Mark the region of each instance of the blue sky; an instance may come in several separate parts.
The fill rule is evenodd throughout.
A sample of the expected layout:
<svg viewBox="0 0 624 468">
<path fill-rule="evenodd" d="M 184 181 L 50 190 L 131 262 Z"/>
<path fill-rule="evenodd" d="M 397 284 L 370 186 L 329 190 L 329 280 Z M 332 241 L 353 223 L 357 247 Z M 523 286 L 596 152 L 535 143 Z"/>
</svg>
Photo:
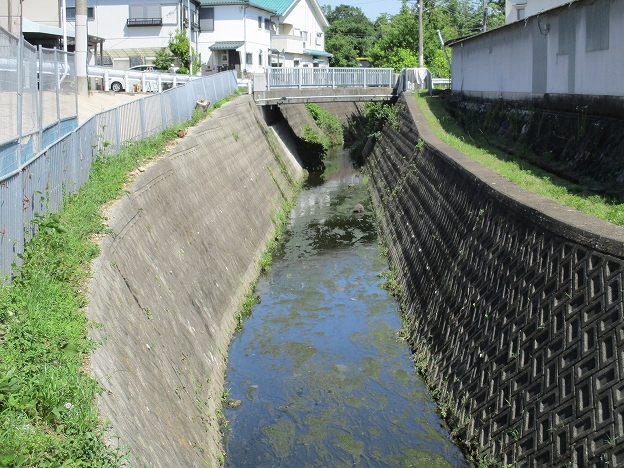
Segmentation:
<svg viewBox="0 0 624 468">
<path fill-rule="evenodd" d="M 317 0 L 320 5 L 331 5 L 333 8 L 341 4 L 359 7 L 373 23 L 381 13 L 387 13 L 394 15 L 398 13 L 401 7 L 401 0 Z"/>
</svg>

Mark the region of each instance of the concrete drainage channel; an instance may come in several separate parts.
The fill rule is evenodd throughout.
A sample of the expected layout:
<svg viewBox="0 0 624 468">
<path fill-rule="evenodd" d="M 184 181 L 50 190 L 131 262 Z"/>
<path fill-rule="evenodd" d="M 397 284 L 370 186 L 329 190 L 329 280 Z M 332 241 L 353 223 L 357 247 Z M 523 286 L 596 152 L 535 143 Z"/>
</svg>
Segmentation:
<svg viewBox="0 0 624 468">
<path fill-rule="evenodd" d="M 402 281 L 407 316 L 412 326 L 411 347 L 454 433 L 469 453 L 516 466 L 616 466 L 624 464 L 624 384 L 619 383 L 622 371 L 623 309 L 624 230 L 576 213 L 573 221 L 558 205 L 529 195 L 438 141 L 420 122 L 424 122 L 411 96 L 403 96 L 400 129 L 386 127 L 367 160 L 373 197 L 382 216 L 391 261 Z M 235 325 L 234 313 L 247 287 L 257 276 L 257 260 L 272 233 L 272 219 L 285 195 L 292 193 L 291 180 L 301 176 L 299 165 L 285 153 L 278 155 L 257 109 L 249 97 L 243 97 L 223 107 L 191 131 L 172 152 L 142 173 L 108 217 L 115 236 L 104 239 L 93 283 L 89 318 L 105 324 L 95 338 L 103 341 L 93 356 L 93 371 L 105 390 L 100 404 L 121 444 L 131 447 L 135 463 L 151 466 L 218 466 L 221 444 L 218 420 L 227 348 Z"/>
<path fill-rule="evenodd" d="M 367 160 L 374 200 L 382 208 L 384 233 L 389 240 L 391 262 L 396 268 L 404 289 L 407 318 L 412 325 L 411 343 L 418 365 L 426 371 L 428 382 L 458 440 L 469 453 L 498 465 L 519 467 L 624 466 L 624 384 L 620 381 L 624 360 L 621 348 L 624 337 L 623 303 L 624 229 L 560 205 L 514 185 L 440 141 L 425 124 L 412 95 L 402 95 L 401 127 L 396 131 L 388 125 Z"/>
</svg>

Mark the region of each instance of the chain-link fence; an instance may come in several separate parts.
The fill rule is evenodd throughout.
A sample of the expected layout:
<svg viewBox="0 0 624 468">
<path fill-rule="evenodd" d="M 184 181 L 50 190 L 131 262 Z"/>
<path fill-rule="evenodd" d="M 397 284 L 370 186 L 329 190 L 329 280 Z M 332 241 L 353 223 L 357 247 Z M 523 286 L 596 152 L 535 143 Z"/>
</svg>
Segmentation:
<svg viewBox="0 0 624 468">
<path fill-rule="evenodd" d="M 74 54 L 56 50 L 37 48 L 24 41 L 23 36 L 18 38 L 0 27 L 0 107 L 3 111 L 0 115 L 0 178 L 19 170 L 44 148 L 73 129 L 77 127 L 77 92 L 74 59 Z"/>
<path fill-rule="evenodd" d="M 185 85 L 136 100 L 110 110 L 96 114 L 76 129 L 70 131 L 61 139 L 56 138 L 53 144 L 46 147 L 26 164 L 0 178 L 0 275 L 12 275 L 12 264 L 19 263 L 18 254 L 22 253 L 26 242 L 37 231 L 33 221 L 36 216 L 61 211 L 63 197 L 67 194 L 76 192 L 88 178 L 92 163 L 101 151 L 112 154 L 129 142 L 147 138 L 167 128 L 191 118 L 198 100 L 205 100 L 214 103 L 235 92 L 238 88 L 235 72 L 224 72 L 215 75 L 194 79 Z M 56 102 L 57 117 L 62 100 L 55 101 L 49 96 L 39 96 L 50 101 L 42 106 L 45 117 L 53 121 L 54 111 L 52 102 Z M 63 70 L 63 62 L 56 60 L 59 70 Z M 47 88 L 50 94 L 57 92 Z"/>
</svg>

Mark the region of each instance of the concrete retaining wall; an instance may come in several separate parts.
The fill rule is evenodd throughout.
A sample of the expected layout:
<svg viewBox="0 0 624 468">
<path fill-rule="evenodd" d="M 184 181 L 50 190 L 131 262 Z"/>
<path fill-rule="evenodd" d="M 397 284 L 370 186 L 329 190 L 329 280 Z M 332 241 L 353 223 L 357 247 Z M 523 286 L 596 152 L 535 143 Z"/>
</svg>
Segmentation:
<svg viewBox="0 0 624 468">
<path fill-rule="evenodd" d="M 443 411 L 458 437 L 475 441 L 467 447 L 482 456 L 490 454 L 502 463 L 513 463 L 515 467 L 614 466 L 624 466 L 624 357 L 624 230 L 519 188 L 437 139 L 427 127 L 412 95 L 404 94 L 399 101 L 401 125 L 397 131 L 387 125 L 367 161 L 374 201 L 382 216 L 384 233 L 389 241 L 389 258 L 398 273 L 405 292 L 406 313 L 411 327 L 411 343 L 420 367 L 426 372 Z"/>
<path fill-rule="evenodd" d="M 602 97 L 594 99 L 587 96 L 549 96 L 545 99 L 535 99 L 528 101 L 485 100 L 473 98 L 467 99 L 457 95 L 450 95 L 444 100 L 451 115 L 473 136 L 485 134 L 489 144 L 495 145 L 509 153 L 522 153 L 522 158 L 551 173 L 585 187 L 589 186 L 594 190 L 624 198 L 624 144 L 622 129 L 624 125 L 624 99 Z"/>
<path fill-rule="evenodd" d="M 100 404 L 103 418 L 113 423 L 109 433 L 133 451 L 131 459 L 137 466 L 168 467 L 219 466 L 221 439 L 218 417 L 228 345 L 235 326 L 235 312 L 248 286 L 258 275 L 257 261 L 273 231 L 272 217 L 281 209 L 281 201 L 292 194 L 292 181 L 301 176 L 301 170 L 292 157 L 284 155 L 283 148 L 264 124 L 257 107 L 249 97 L 245 96 L 223 106 L 194 128 L 166 155 L 141 172 L 129 188 L 129 193 L 110 208 L 109 223 L 113 233 L 101 241 L 102 253 L 95 265 L 88 316 L 103 326 L 94 330 L 93 337 L 102 343 L 92 354 L 92 372 L 104 389 Z"/>
</svg>

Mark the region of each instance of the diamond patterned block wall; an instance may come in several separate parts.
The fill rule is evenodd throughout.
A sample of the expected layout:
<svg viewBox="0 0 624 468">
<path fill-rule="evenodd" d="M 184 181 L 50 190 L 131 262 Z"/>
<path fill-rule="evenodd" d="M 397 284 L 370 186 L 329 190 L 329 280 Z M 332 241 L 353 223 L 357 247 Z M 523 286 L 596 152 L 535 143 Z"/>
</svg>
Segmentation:
<svg viewBox="0 0 624 468">
<path fill-rule="evenodd" d="M 389 249 L 389 259 L 403 286 L 405 311 L 411 328 L 410 344 L 453 430 L 474 454 L 493 457 L 501 464 L 513 463 L 515 467 L 624 466 L 624 323 L 623 312 L 624 230 L 519 188 L 440 141 L 425 124 L 412 95 L 403 95 L 398 103 L 399 128 L 387 124 L 366 160 L 372 193 Z"/>
</svg>

